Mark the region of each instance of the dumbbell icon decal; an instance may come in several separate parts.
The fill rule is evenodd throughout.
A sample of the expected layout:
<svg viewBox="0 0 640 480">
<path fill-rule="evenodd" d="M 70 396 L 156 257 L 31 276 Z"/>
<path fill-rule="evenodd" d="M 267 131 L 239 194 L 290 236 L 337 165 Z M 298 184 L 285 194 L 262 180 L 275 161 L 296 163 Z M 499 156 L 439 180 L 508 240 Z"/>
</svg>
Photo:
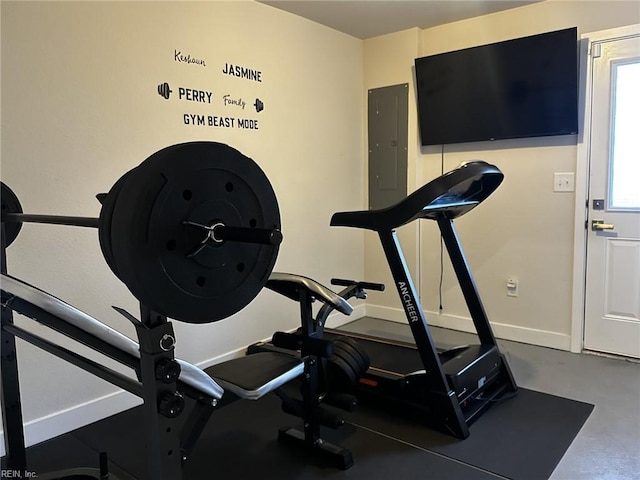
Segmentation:
<svg viewBox="0 0 640 480">
<path fill-rule="evenodd" d="M 164 83 L 158 85 L 158 94 L 167 100 L 169 99 L 172 92 L 168 83 L 164 81 Z"/>
<path fill-rule="evenodd" d="M 256 98 L 254 105 L 255 108 L 257 113 L 260 113 L 263 109 L 264 111 L 264 103 L 258 98 Z"/>
</svg>

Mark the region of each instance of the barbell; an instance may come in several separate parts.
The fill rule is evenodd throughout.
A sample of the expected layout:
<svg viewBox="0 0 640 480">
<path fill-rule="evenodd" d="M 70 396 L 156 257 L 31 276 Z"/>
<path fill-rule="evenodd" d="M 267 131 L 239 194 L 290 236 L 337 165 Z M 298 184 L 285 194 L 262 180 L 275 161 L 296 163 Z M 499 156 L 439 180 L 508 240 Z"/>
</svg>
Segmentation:
<svg viewBox="0 0 640 480">
<path fill-rule="evenodd" d="M 282 239 L 279 210 L 276 195 L 266 175 L 254 161 L 228 145 L 214 142 L 190 142 L 167 147 L 153 154 L 138 166 L 124 174 L 107 193 L 97 195 L 102 205 L 99 217 L 95 218 L 24 214 L 17 195 L 2 182 L 2 218 L 6 247 L 15 240 L 23 224 L 29 222 L 97 228 L 101 250 L 109 267 L 137 299 L 158 314 L 189 323 L 209 323 L 225 318 L 239 311 L 252 301 L 266 283 L 273 268 Z"/>
</svg>

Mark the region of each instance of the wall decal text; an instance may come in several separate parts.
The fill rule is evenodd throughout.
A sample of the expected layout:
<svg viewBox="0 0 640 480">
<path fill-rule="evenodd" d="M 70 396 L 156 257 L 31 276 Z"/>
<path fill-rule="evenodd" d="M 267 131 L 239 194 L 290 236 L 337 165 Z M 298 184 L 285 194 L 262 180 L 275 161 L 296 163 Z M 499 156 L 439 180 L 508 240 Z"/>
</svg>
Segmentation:
<svg viewBox="0 0 640 480">
<path fill-rule="evenodd" d="M 242 118 L 227 117 L 210 115 L 184 113 L 183 118 L 184 125 L 230 128 L 235 128 L 253 130 L 258 130 L 259 128 L 258 120 Z"/>
<path fill-rule="evenodd" d="M 193 57 L 189 54 L 184 54 L 178 50 L 174 50 L 174 59 L 176 62 L 183 63 L 200 65 L 206 68 L 206 63 L 204 59 L 200 59 Z"/>
<path fill-rule="evenodd" d="M 262 73 L 261 71 L 242 66 L 225 63 L 222 73 L 228 75 L 246 79 L 258 82 L 262 82 Z"/>
<path fill-rule="evenodd" d="M 242 98 L 232 98 L 232 96 L 228 94 L 222 96 L 223 100 L 225 106 L 237 106 L 244 110 L 246 103 Z"/>
</svg>

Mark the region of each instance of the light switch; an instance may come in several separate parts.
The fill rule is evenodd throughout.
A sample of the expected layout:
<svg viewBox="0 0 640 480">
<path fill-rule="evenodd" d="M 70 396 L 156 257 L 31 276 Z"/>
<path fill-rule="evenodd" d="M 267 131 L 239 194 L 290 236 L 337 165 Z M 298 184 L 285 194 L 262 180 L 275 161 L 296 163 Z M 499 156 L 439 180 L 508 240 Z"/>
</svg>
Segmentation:
<svg viewBox="0 0 640 480">
<path fill-rule="evenodd" d="M 575 189 L 575 174 L 572 172 L 566 172 L 564 173 L 554 173 L 554 192 L 573 192 Z"/>
</svg>

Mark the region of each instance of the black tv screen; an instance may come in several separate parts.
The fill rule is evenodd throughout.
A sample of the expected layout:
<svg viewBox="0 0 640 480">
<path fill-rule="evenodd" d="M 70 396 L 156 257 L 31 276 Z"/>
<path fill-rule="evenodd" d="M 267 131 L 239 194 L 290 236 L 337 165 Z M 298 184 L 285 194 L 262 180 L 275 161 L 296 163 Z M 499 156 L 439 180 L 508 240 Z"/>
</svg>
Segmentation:
<svg viewBox="0 0 640 480">
<path fill-rule="evenodd" d="M 578 50 L 577 27 L 415 59 L 419 121 L 422 145 L 433 145 L 529 137 L 574 134 L 578 133 Z"/>
</svg>

